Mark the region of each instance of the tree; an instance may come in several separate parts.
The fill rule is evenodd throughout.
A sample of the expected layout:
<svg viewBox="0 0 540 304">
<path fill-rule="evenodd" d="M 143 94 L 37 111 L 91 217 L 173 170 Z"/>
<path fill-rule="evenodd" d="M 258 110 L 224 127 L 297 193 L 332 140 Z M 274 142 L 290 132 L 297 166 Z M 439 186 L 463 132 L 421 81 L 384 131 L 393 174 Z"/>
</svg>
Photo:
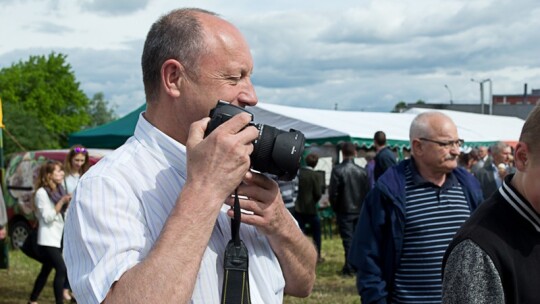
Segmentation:
<svg viewBox="0 0 540 304">
<path fill-rule="evenodd" d="M 67 138 L 70 133 L 79 130 L 90 122 L 90 117 L 87 112 L 89 99 L 80 88 L 71 67 L 66 61 L 67 55 L 52 53 L 47 56 L 30 56 L 27 61 L 20 61 L 0 70 L 0 97 L 4 105 L 4 120 L 6 128 L 5 154 L 22 150 L 11 138 L 9 134 L 18 142 L 25 143 L 24 148 L 29 150 L 65 147 L 67 143 Z"/>
<path fill-rule="evenodd" d="M 391 112 L 394 113 L 400 113 L 407 109 L 407 104 L 405 101 L 401 101 L 396 104 Z M 425 104 L 425 100 L 424 102 L 422 99 L 418 99 L 415 104 L 417 104 L 421 105 Z"/>
<path fill-rule="evenodd" d="M 400 113 L 404 111 L 407 107 L 407 105 L 405 101 L 400 101 L 395 105 L 393 110 L 390 112 L 396 113 Z"/>
<path fill-rule="evenodd" d="M 89 128 L 99 126 L 107 123 L 117 119 L 118 118 L 115 112 L 115 106 L 109 106 L 109 101 L 105 100 L 103 92 L 97 92 L 90 101 L 88 107 L 88 112 L 90 116 L 90 122 L 88 126 Z"/>
</svg>

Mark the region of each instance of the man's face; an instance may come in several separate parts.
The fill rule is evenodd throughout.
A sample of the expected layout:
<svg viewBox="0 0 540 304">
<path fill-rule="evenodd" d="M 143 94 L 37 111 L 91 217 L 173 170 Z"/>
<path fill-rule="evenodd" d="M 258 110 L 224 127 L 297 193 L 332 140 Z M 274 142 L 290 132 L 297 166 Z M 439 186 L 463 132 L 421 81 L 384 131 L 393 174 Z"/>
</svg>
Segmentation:
<svg viewBox="0 0 540 304">
<path fill-rule="evenodd" d="M 251 81 L 251 75 L 253 68 L 253 60 L 246 42 L 238 30 L 228 23 L 214 19 L 204 22 L 206 30 L 206 40 L 208 52 L 199 59 L 199 76 L 186 82 L 183 90 L 184 100 L 189 103 L 190 116 L 197 120 L 208 116 L 210 110 L 216 106 L 218 100 L 224 100 L 241 107 L 257 105 L 257 97 Z"/>
<path fill-rule="evenodd" d="M 445 145 L 441 143 L 455 142 L 459 140 L 457 129 L 454 123 L 446 118 L 442 117 L 437 118 L 432 118 L 432 132 L 430 136 L 427 140 L 419 140 L 420 150 L 419 148 L 420 153 L 415 153 L 415 159 L 423 163 L 434 173 L 448 173 L 457 167 L 457 159 L 460 153 L 459 149 L 460 147 L 456 144 L 451 144 Z M 440 143 L 433 142 L 435 141 Z"/>
<path fill-rule="evenodd" d="M 495 165 L 498 165 L 502 163 L 507 164 L 509 163 L 509 157 L 511 154 L 511 148 L 508 146 L 498 152 L 492 154 L 493 161 Z"/>
<path fill-rule="evenodd" d="M 482 159 L 486 156 L 488 151 L 487 147 L 483 146 L 481 146 L 480 148 L 479 146 L 478 154 L 480 159 Z"/>
</svg>

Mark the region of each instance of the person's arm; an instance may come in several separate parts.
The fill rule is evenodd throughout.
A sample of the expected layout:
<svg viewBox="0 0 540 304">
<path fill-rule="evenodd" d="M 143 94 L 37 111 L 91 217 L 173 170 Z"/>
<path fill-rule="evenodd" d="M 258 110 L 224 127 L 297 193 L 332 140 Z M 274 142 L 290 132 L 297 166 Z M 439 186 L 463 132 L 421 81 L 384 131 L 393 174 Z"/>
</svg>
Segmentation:
<svg viewBox="0 0 540 304">
<path fill-rule="evenodd" d="M 241 114 L 235 116 L 224 123 L 203 140 L 208 117 L 191 125 L 187 146 L 187 177 L 185 185 L 158 239 L 148 256 L 140 263 L 125 273 L 112 287 L 103 303 L 162 303 L 169 302 L 186 303 L 191 299 L 201 261 L 209 241 L 218 214 L 223 202 L 234 190 L 249 170 L 249 155 L 253 149 L 252 141 L 258 136 L 256 128 L 249 127 L 241 131 L 250 120 L 248 115 Z"/>
<path fill-rule="evenodd" d="M 242 185 L 238 187 L 238 195 L 248 199 L 240 199 L 240 205 L 242 209 L 251 211 L 255 214 L 242 214 L 241 222 L 256 226 L 261 232 L 265 234 L 281 266 L 285 280 L 285 293 L 296 297 L 306 297 L 311 293 L 315 280 L 315 272 L 317 253 L 311 241 L 304 235 L 286 209 L 279 194 L 279 189 L 276 183 L 264 175 L 256 173 L 247 174 Z M 233 205 L 235 199 L 229 198 L 226 203 Z M 227 214 L 232 217 L 234 212 L 230 209 Z"/>
<path fill-rule="evenodd" d="M 334 167 L 331 172 L 331 176 L 328 190 L 329 198 L 330 203 L 334 211 L 336 211 L 338 200 L 340 181 L 339 182 L 339 177 Z"/>
<path fill-rule="evenodd" d="M 498 271 L 490 257 L 476 244 L 471 240 L 464 240 L 453 248 L 444 267 L 443 286 L 443 303 L 448 304 L 500 304 L 505 303 L 503 287 Z"/>
<path fill-rule="evenodd" d="M 382 247 L 382 243 L 390 240 L 383 240 L 389 235 L 383 235 L 383 226 L 388 225 L 385 221 L 387 217 L 382 208 L 384 197 L 378 188 L 374 188 L 368 194 L 364 202 L 349 252 L 349 259 L 351 263 L 357 270 L 357 290 L 361 297 L 363 303 L 367 304 L 376 303 L 385 303 L 388 296 L 388 283 L 384 279 L 383 269 L 380 263 L 384 263 L 383 255 L 387 254 Z"/>
<path fill-rule="evenodd" d="M 249 170 L 249 155 L 253 149 L 252 141 L 258 136 L 258 130 L 253 127 L 244 128 L 250 120 L 250 115 L 240 113 L 223 123 L 204 139 L 204 132 L 209 119 L 205 118 L 192 124 L 186 145 L 187 157 L 187 176 L 184 186 L 159 235 L 154 243 L 140 203 L 130 189 L 129 182 L 94 176 L 83 181 L 77 187 L 74 205 L 70 207 L 66 229 L 66 246 L 64 251 L 72 285 L 76 293 L 78 303 L 188 303 L 191 299 L 201 262 L 223 202 L 234 190 Z M 130 171 L 125 172 L 129 177 Z"/>
<path fill-rule="evenodd" d="M 64 205 L 69 204 L 71 196 L 66 195 L 61 198 L 57 204 L 52 203 L 45 189 L 39 188 L 35 194 L 35 206 L 44 222 L 47 223 L 54 221 L 58 213 L 60 213 Z"/>
</svg>

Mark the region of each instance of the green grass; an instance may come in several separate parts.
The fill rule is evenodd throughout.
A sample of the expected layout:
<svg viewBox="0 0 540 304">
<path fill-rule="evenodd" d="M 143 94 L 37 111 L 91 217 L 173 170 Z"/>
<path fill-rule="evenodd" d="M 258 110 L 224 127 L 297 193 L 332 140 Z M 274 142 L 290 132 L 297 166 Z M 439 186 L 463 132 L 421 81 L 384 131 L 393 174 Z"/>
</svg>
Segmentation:
<svg viewBox="0 0 540 304">
<path fill-rule="evenodd" d="M 332 239 L 327 238 L 322 240 L 322 254 L 326 261 L 317 266 L 317 279 L 312 294 L 307 298 L 298 298 L 285 296 L 284 303 L 290 304 L 311 303 L 324 304 L 347 303 L 361 303 L 355 287 L 355 278 L 343 278 L 337 273 L 343 265 L 344 255 L 341 240 L 335 233 Z M 10 251 L 10 266 L 9 270 L 0 270 L 0 304 L 27 303 L 34 281 L 40 269 L 39 263 L 27 257 L 20 251 L 17 250 L 15 251 Z M 54 275 L 54 271 L 49 275 L 49 280 L 42 292 L 38 301 L 42 304 L 54 303 L 54 297 L 52 291 L 52 282 Z"/>
<path fill-rule="evenodd" d="M 9 251 L 10 256 L 9 260 L 10 266 L 8 270 L 0 269 L 0 304 L 4 304 L 27 303 L 32 290 L 34 281 L 40 270 L 41 264 L 23 254 L 20 250 Z M 40 304 L 55 303 L 52 288 L 52 283 L 54 276 L 54 271 L 50 274 L 49 279 L 38 300 Z"/>
<path fill-rule="evenodd" d="M 322 252 L 325 262 L 318 264 L 316 271 L 317 277 L 312 294 L 307 298 L 298 298 L 285 296 L 284 303 L 291 304 L 309 303 L 324 304 L 337 304 L 335 303 L 346 304 L 361 303 L 357 292 L 355 283 L 356 281 L 354 277 L 348 278 L 343 278 L 339 273 L 344 263 L 344 253 L 341 240 L 335 233 L 332 239 L 327 238 L 322 240 Z"/>
</svg>

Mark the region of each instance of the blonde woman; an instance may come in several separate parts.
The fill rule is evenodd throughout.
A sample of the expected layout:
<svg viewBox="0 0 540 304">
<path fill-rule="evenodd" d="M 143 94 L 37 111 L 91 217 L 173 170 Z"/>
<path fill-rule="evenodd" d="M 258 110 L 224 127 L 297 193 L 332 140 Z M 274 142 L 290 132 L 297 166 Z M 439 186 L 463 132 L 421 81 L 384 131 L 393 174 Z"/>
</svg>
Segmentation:
<svg viewBox="0 0 540 304">
<path fill-rule="evenodd" d="M 81 176 L 88 170 L 90 165 L 89 158 L 88 150 L 84 146 L 80 145 L 73 145 L 70 149 L 65 159 L 64 164 L 64 169 L 66 174 L 64 180 L 64 187 L 67 193 L 71 195 L 74 191 L 76 187 Z M 63 296 L 65 300 L 72 300 L 71 287 L 68 280 L 66 275 L 66 280 L 64 285 Z"/>
<path fill-rule="evenodd" d="M 72 194 L 77 184 L 79 179 L 88 169 L 90 165 L 88 151 L 84 146 L 79 145 L 75 145 L 71 147 L 67 155 L 64 163 L 64 167 L 66 174 L 64 182 L 64 186 L 66 190 L 69 194 Z"/>
<path fill-rule="evenodd" d="M 39 221 L 38 232 L 38 245 L 44 256 L 44 261 L 42 265 L 41 270 L 37 277 L 28 303 L 35 304 L 38 297 L 46 283 L 48 277 L 53 267 L 56 271 L 53 286 L 56 303 L 63 303 L 63 288 L 66 277 L 66 267 L 62 255 L 62 239 L 64 227 L 64 213 L 72 197 L 67 193 L 62 185 L 64 177 L 64 173 L 62 163 L 55 161 L 49 161 L 41 166 L 35 187 L 34 202 L 36 209 L 36 215 Z"/>
</svg>

